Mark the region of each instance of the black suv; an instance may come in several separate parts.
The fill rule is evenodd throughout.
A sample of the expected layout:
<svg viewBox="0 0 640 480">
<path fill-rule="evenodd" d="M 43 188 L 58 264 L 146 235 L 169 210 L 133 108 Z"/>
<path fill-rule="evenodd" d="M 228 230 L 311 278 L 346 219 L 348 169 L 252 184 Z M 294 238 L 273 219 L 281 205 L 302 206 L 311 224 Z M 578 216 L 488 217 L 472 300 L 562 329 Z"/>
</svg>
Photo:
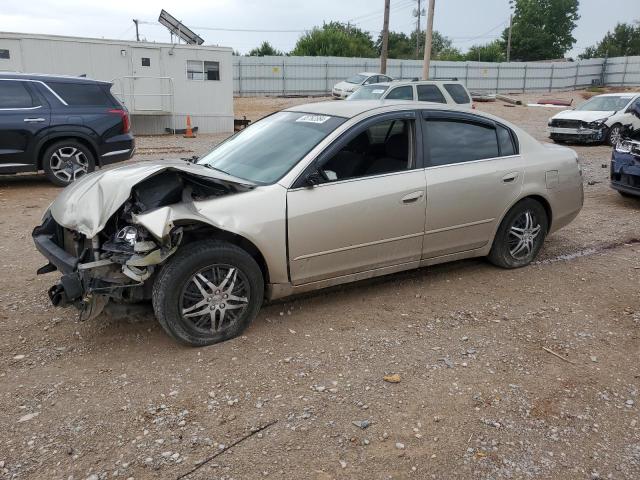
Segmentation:
<svg viewBox="0 0 640 480">
<path fill-rule="evenodd" d="M 11 73 L 0 73 L 0 175 L 43 170 L 51 182 L 59 186 L 66 186 L 77 178 L 99 167 L 131 158 L 135 145 L 133 136 L 130 132 L 130 121 L 127 109 L 110 93 L 111 83 L 76 77 Z"/>
</svg>

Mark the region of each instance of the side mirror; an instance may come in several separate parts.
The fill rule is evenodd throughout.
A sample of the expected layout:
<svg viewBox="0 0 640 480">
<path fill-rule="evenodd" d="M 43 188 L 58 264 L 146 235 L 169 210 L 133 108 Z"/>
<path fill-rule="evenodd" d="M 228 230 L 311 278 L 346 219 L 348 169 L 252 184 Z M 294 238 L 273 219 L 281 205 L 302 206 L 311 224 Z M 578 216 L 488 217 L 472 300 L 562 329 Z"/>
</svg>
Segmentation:
<svg viewBox="0 0 640 480">
<path fill-rule="evenodd" d="M 631 105 L 627 111 L 632 114 L 639 118 L 640 118 L 640 103 L 638 102 L 636 102 L 632 105 Z"/>
<path fill-rule="evenodd" d="M 323 176 L 319 170 L 315 170 L 311 172 L 305 177 L 305 184 L 309 187 L 313 187 L 320 184 L 324 182 L 325 180 Z"/>
</svg>

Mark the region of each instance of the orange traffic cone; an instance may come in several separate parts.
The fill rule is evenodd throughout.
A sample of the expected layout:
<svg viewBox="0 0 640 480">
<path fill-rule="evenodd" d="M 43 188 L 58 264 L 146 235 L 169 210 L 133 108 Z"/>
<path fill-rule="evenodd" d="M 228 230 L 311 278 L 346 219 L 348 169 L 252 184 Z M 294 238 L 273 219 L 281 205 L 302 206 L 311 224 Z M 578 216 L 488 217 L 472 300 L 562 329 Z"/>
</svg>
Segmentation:
<svg viewBox="0 0 640 480">
<path fill-rule="evenodd" d="M 184 138 L 196 138 L 196 137 L 192 129 L 190 115 L 187 115 L 186 125 L 186 129 L 185 133 Z"/>
</svg>

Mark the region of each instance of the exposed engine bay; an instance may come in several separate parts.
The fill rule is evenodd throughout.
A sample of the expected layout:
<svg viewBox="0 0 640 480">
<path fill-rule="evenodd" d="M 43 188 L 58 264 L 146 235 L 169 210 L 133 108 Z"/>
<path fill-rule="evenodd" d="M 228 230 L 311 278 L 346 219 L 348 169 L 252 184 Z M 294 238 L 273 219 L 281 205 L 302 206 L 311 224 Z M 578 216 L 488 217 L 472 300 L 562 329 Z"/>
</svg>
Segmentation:
<svg viewBox="0 0 640 480">
<path fill-rule="evenodd" d="M 152 234 L 137 217 L 164 207 L 179 204 L 188 206 L 203 201 L 248 190 L 253 186 L 205 175 L 196 175 L 181 168 L 164 168 L 130 187 L 128 197 L 105 222 L 103 227 L 92 237 L 57 222 L 52 211 L 55 205 L 44 216 L 42 225 L 34 229 L 33 236 L 37 247 L 49 260 L 49 264 L 39 269 L 38 274 L 59 270 L 64 274 L 59 283 L 50 288 L 49 295 L 53 304 L 57 306 L 74 305 L 79 308 L 81 321 L 96 317 L 110 300 L 121 302 L 136 302 L 150 298 L 153 281 L 148 281 L 168 258 L 175 253 L 188 234 L 199 227 L 192 224 L 171 224 L 163 235 Z M 85 211 L 80 212 L 79 217 L 86 216 L 93 210 L 85 204 Z M 91 193 L 102 186 L 93 183 Z M 196 165 L 197 170 L 208 169 Z M 191 165 L 185 163 L 186 170 Z"/>
</svg>

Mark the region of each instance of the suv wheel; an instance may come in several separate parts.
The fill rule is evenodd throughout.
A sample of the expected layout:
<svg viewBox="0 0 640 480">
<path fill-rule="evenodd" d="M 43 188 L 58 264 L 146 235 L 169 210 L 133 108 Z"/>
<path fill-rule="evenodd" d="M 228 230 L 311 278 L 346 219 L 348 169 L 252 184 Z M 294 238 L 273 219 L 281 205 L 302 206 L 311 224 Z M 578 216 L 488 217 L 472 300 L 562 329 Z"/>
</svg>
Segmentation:
<svg viewBox="0 0 640 480">
<path fill-rule="evenodd" d="M 264 284 L 262 273 L 257 263 L 248 253 L 232 244 L 216 241 L 202 241 L 185 246 L 170 259 L 160 272 L 153 286 L 153 305 L 156 316 L 160 324 L 169 335 L 180 342 L 193 346 L 203 346 L 218 343 L 235 337 L 242 333 L 257 314 L 263 302 Z"/>
<path fill-rule="evenodd" d="M 524 199 L 515 205 L 507 214 L 501 223 L 494 239 L 493 245 L 488 257 L 489 261 L 495 265 L 504 268 L 517 268 L 525 266 L 533 261 L 541 249 L 548 230 L 548 220 L 545 209 L 540 203 L 532 199 Z"/>
<path fill-rule="evenodd" d="M 64 140 L 51 145 L 45 152 L 43 158 L 43 168 L 49 180 L 57 186 L 65 187 L 77 179 L 86 174 L 92 172 L 95 168 L 95 160 L 93 155 L 87 147 L 80 143 L 74 140 Z"/>
</svg>

